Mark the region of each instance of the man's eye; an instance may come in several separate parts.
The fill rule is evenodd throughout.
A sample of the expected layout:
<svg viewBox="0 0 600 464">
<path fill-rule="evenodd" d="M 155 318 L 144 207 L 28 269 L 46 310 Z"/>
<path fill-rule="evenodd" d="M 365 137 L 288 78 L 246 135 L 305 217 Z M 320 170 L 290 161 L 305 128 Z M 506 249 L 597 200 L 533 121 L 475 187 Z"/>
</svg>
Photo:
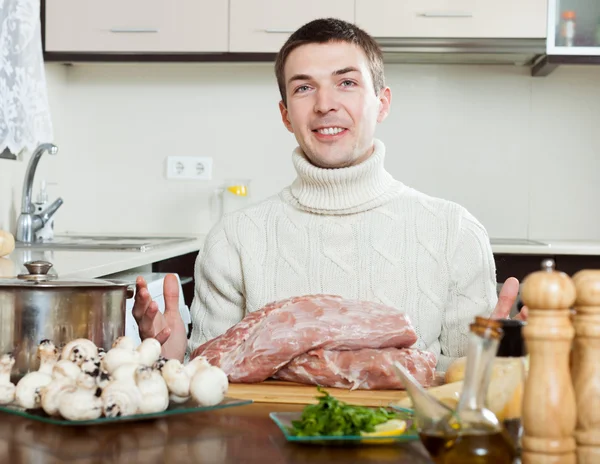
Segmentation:
<svg viewBox="0 0 600 464">
<path fill-rule="evenodd" d="M 302 92 L 307 90 L 310 88 L 306 85 L 302 85 L 304 86 L 298 86 L 300 87 L 296 88 L 295 93 Z"/>
<path fill-rule="evenodd" d="M 349 80 L 345 80 L 341 83 L 343 84 L 341 85 L 346 87 L 355 85 L 355 83 L 353 81 Z"/>
</svg>

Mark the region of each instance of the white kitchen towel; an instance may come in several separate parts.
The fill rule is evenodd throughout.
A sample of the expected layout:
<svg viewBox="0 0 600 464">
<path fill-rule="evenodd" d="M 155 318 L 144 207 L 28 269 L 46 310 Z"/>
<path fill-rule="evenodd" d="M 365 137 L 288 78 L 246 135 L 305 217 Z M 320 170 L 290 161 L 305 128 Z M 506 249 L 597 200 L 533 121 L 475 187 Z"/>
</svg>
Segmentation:
<svg viewBox="0 0 600 464">
<path fill-rule="evenodd" d="M 23 151 L 32 152 L 38 144 L 53 141 L 53 130 L 47 95 L 45 72 L 42 51 L 40 13 L 40 0 L 0 0 L 0 154 L 6 149 L 16 155 Z"/>
</svg>

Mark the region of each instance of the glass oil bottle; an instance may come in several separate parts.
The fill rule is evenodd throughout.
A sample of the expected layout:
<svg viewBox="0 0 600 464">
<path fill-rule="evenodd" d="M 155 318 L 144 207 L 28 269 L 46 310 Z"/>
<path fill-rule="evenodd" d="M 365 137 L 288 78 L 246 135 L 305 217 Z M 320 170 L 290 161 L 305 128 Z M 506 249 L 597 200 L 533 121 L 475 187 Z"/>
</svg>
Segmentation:
<svg viewBox="0 0 600 464">
<path fill-rule="evenodd" d="M 500 321 L 477 317 L 470 327 L 465 377 L 461 394 L 456 410 L 452 410 L 429 394 L 418 383 L 405 368 L 398 363 L 394 364 L 413 403 L 415 425 L 419 433 L 421 441 L 436 464 L 512 464 L 517 456 L 517 451 L 510 437 L 498 419 L 485 405 L 485 401 L 492 372 L 493 362 L 502 334 Z"/>
</svg>

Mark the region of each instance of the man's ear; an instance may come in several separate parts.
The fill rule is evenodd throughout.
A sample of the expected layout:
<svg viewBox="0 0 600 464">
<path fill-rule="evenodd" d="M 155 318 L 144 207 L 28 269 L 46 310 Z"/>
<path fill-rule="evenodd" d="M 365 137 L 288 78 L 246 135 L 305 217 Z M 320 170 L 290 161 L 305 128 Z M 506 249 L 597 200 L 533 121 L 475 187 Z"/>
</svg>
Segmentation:
<svg viewBox="0 0 600 464">
<path fill-rule="evenodd" d="M 389 114 L 391 105 L 391 97 L 392 99 L 391 90 L 389 87 L 384 87 L 379 93 L 379 98 L 380 106 L 377 121 L 379 123 L 383 122 Z"/>
<path fill-rule="evenodd" d="M 279 108 L 281 113 L 282 121 L 285 126 L 288 130 L 288 131 L 292 133 L 294 132 L 290 121 L 288 115 L 288 111 L 283 102 L 284 101 L 280 101 L 279 104 Z"/>
</svg>

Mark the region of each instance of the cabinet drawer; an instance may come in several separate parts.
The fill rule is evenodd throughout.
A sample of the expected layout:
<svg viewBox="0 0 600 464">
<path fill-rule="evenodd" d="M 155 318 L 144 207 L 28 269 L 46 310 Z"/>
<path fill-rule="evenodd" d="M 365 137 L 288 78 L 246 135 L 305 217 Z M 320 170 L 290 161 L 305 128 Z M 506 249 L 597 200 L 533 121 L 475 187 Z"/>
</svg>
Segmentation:
<svg viewBox="0 0 600 464">
<path fill-rule="evenodd" d="M 492 2 L 475 0 L 356 0 L 356 23 L 375 37 L 434 38 L 546 38 L 547 0 L 505 0 Z"/>
<path fill-rule="evenodd" d="M 291 33 L 304 24 L 314 19 L 328 17 L 334 17 L 354 23 L 354 0 L 306 0 L 302 1 L 260 0 L 230 0 L 230 52 L 277 52 L 289 37 Z"/>
<path fill-rule="evenodd" d="M 228 0 L 51 0 L 46 2 L 46 13 L 45 50 L 51 52 L 141 52 L 163 52 L 220 52 L 227 51 L 228 34 Z"/>
</svg>

